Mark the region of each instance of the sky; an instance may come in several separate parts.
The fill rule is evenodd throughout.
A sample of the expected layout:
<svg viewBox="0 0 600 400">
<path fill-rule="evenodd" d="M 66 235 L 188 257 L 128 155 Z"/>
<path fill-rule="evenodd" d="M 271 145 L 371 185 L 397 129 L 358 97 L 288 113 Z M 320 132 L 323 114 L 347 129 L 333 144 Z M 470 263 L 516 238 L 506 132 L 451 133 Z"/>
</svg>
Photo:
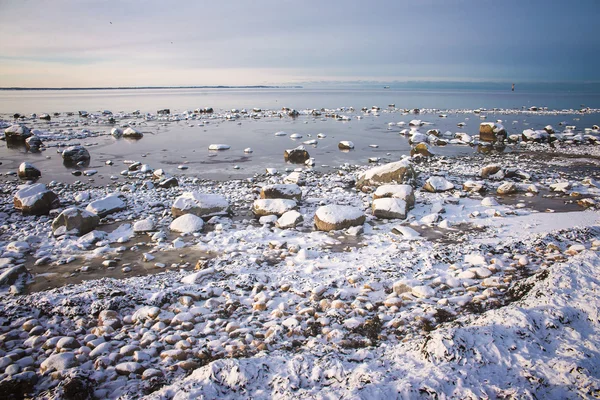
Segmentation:
<svg viewBox="0 0 600 400">
<path fill-rule="evenodd" d="M 0 87 L 99 87 L 124 86 L 251 85 L 300 85 L 312 83 L 422 81 L 565 82 L 600 82 L 600 36 L 596 27 L 600 12 L 600 0 L 553 1 L 525 0 L 328 0 L 317 1 L 259 0 L 182 1 L 126 0 L 0 0 Z"/>
</svg>

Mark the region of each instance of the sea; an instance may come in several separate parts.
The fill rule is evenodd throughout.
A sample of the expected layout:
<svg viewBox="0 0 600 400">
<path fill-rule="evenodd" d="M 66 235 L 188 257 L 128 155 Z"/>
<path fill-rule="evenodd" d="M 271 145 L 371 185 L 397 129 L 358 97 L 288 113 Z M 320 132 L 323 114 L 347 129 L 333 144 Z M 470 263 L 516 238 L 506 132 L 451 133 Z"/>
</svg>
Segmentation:
<svg viewBox="0 0 600 400">
<path fill-rule="evenodd" d="M 572 89 L 567 85 L 553 87 L 517 86 L 513 92 L 510 84 L 489 86 L 469 84 L 463 88 L 455 84 L 441 87 L 386 87 L 380 86 L 334 87 L 170 88 L 62 90 L 0 90 L 0 118 L 11 123 L 14 112 L 23 114 L 62 113 L 49 123 L 31 117 L 24 122 L 31 127 L 50 132 L 88 130 L 94 135 L 60 143 L 61 147 L 48 147 L 41 153 L 28 153 L 24 147 L 10 147 L 0 142 L 0 173 L 16 170 L 22 161 L 33 162 L 42 172 L 42 182 L 54 180 L 69 182 L 85 178 L 99 185 L 107 184 L 110 176 L 118 176 L 127 161 L 140 161 L 175 174 L 183 174 L 209 179 L 226 179 L 245 178 L 271 167 L 283 172 L 300 166 L 285 163 L 282 152 L 314 139 L 320 133 L 325 135 L 316 145 L 307 145 L 310 156 L 315 158 L 315 169 L 329 171 L 345 163 L 366 164 L 369 160 L 392 161 L 410 153 L 410 146 L 405 136 L 399 134 L 413 118 L 427 123 L 420 130 L 436 129 L 473 135 L 478 133 L 480 122 L 501 121 L 510 134 L 551 125 L 559 131 L 570 125 L 581 131 L 600 123 L 600 114 L 591 110 L 600 109 L 600 90 L 592 90 L 580 85 Z M 206 107 L 212 107 L 216 114 L 224 115 L 234 109 L 280 110 L 285 107 L 301 111 L 308 109 L 356 109 L 347 121 L 303 115 L 297 118 L 279 117 L 242 118 L 230 120 L 208 116 L 194 120 L 154 121 L 126 117 L 118 120 L 117 125 L 124 126 L 132 122 L 145 136 L 135 141 L 116 139 L 109 135 L 112 126 L 76 116 L 80 110 L 99 115 L 106 109 L 119 116 L 138 110 L 143 114 L 168 108 L 173 115 Z M 91 163 L 82 167 L 64 166 L 59 153 L 65 144 L 84 144 L 92 155 Z M 433 148 L 433 152 L 445 156 L 477 154 L 477 147 L 449 145 Z M 99 174 L 89 177 L 75 177 L 72 168 L 97 170 Z M 355 149 L 344 153 L 337 148 L 340 140 L 353 141 Z M 216 143 L 232 146 L 228 151 L 208 151 L 208 145 Z M 526 112 L 532 107 L 557 111 L 553 113 Z M 380 107 L 377 113 L 363 114 L 360 109 Z M 419 115 L 397 111 L 420 109 L 428 111 Z M 301 139 L 293 140 L 289 137 L 293 132 L 302 135 Z M 277 131 L 285 131 L 288 136 L 274 136 Z M 74 117 L 67 117 L 66 112 L 75 112 Z M 107 160 L 114 161 L 112 166 L 105 165 Z M 482 113 L 470 112 L 482 108 Z"/>
</svg>

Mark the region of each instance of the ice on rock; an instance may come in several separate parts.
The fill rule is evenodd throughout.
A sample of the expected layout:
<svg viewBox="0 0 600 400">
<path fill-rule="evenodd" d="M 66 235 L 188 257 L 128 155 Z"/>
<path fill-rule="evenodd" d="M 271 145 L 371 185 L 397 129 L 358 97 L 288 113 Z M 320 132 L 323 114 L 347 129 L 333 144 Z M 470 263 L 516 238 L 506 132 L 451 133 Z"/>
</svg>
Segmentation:
<svg viewBox="0 0 600 400">
<path fill-rule="evenodd" d="M 175 219 L 169 226 L 170 230 L 177 232 L 190 234 L 191 233 L 198 232 L 202 230 L 204 225 L 203 219 L 193 214 L 185 214 Z"/>
</svg>

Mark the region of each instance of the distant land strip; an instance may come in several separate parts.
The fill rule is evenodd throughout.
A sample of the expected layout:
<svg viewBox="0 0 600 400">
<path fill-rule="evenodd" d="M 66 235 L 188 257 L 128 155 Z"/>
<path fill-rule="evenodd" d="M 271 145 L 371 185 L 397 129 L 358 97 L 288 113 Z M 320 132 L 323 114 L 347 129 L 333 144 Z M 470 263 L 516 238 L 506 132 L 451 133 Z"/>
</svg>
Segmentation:
<svg viewBox="0 0 600 400">
<path fill-rule="evenodd" d="M 263 85 L 249 86 L 224 86 L 218 85 L 220 86 L 147 86 L 125 87 L 81 87 L 73 88 L 65 87 L 67 88 L 59 87 L 54 88 L 34 87 L 0 87 L 0 90 L 8 91 L 9 90 L 32 90 L 36 91 L 55 90 L 69 91 L 80 90 L 131 90 L 154 89 L 298 89 L 303 87 L 301 86 L 267 86 Z"/>
</svg>

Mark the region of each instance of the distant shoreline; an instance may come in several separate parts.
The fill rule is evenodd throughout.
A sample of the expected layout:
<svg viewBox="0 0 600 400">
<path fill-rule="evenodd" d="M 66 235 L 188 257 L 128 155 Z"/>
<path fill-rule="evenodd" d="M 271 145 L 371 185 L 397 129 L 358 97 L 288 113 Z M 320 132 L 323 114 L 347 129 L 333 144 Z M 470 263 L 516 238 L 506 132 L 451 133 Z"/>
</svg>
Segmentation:
<svg viewBox="0 0 600 400">
<path fill-rule="evenodd" d="M 1 91 L 66 91 L 93 90 L 127 90 L 170 89 L 297 89 L 304 88 L 301 86 L 273 86 L 258 85 L 254 86 L 152 86 L 130 87 L 89 87 L 67 88 L 63 88 L 59 87 L 55 88 L 41 88 L 33 87 L 35 88 L 21 87 L 0 87 Z"/>
</svg>

